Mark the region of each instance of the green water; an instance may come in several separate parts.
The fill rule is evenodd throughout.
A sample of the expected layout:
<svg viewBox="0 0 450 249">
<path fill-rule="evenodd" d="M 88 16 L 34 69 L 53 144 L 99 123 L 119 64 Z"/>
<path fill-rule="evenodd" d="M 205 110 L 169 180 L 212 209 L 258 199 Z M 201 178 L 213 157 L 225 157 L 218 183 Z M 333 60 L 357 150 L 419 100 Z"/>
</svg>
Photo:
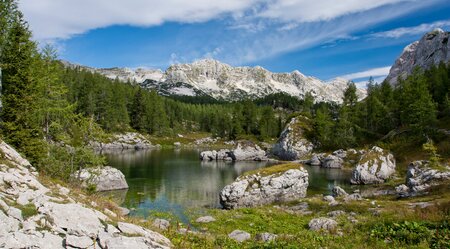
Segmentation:
<svg viewBox="0 0 450 249">
<path fill-rule="evenodd" d="M 132 215 L 147 217 L 150 211 L 157 211 L 168 212 L 180 218 L 184 222 L 188 222 L 184 213 L 186 209 L 207 207 L 212 208 L 219 208 L 219 193 L 224 186 L 233 182 L 236 177 L 244 172 L 263 167 L 269 166 L 267 162 L 203 162 L 199 160 L 200 149 L 183 149 L 179 150 L 167 149 L 156 150 L 136 151 L 107 154 L 106 156 L 110 165 L 121 170 L 124 174 L 129 186 L 128 190 L 114 193 L 119 203 L 123 206 L 132 210 Z M 310 183 L 307 195 L 329 193 L 334 184 L 347 185 L 346 181 L 349 177 L 349 172 L 334 169 L 324 169 L 317 167 L 306 167 L 309 172 Z"/>
</svg>

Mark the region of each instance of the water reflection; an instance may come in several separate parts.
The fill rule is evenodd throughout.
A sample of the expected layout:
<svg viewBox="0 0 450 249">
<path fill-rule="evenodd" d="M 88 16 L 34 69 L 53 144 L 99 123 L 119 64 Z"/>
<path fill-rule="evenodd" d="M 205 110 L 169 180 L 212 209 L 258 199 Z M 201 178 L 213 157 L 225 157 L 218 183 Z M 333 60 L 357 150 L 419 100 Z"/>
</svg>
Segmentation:
<svg viewBox="0 0 450 249">
<path fill-rule="evenodd" d="M 129 185 L 129 190 L 118 192 L 113 195 L 124 206 L 132 210 L 132 214 L 147 217 L 150 210 L 170 212 L 182 220 L 187 220 L 183 213 L 186 208 L 201 207 L 219 207 L 219 193 L 224 186 L 234 181 L 236 177 L 247 171 L 268 166 L 269 162 L 231 162 L 225 161 L 203 162 L 199 160 L 199 149 L 180 149 L 174 150 L 160 149 L 155 150 L 136 151 L 110 154 L 106 154 L 110 165 L 117 168 L 123 172 Z M 308 190 L 308 195 L 329 193 L 335 184 L 348 185 L 347 181 L 351 172 L 333 169 L 324 169 L 317 167 L 306 167 L 309 173 L 310 184 Z"/>
</svg>

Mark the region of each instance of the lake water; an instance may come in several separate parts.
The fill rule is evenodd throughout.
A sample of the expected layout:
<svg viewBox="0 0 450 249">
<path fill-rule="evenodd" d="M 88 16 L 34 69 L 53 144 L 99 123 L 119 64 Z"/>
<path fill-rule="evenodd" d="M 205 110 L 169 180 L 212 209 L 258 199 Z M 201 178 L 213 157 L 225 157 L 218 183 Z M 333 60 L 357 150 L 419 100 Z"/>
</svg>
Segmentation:
<svg viewBox="0 0 450 249">
<path fill-rule="evenodd" d="M 220 207 L 219 200 L 219 193 L 225 185 L 232 183 L 236 177 L 247 171 L 263 167 L 269 166 L 268 162 L 203 162 L 199 160 L 200 149 L 161 149 L 157 150 L 132 151 L 110 154 L 106 154 L 109 164 L 123 172 L 130 188 L 126 191 L 117 191 L 113 193 L 119 203 L 123 206 L 132 210 L 132 215 L 147 217 L 151 211 L 169 212 L 178 217 L 183 222 L 189 222 L 183 212 L 190 208 L 209 207 L 216 208 Z M 309 173 L 309 180 L 308 195 L 330 193 L 332 187 L 336 184 L 343 186 L 348 186 L 348 180 L 351 172 L 334 169 L 325 169 L 318 167 L 306 167 Z"/>
</svg>

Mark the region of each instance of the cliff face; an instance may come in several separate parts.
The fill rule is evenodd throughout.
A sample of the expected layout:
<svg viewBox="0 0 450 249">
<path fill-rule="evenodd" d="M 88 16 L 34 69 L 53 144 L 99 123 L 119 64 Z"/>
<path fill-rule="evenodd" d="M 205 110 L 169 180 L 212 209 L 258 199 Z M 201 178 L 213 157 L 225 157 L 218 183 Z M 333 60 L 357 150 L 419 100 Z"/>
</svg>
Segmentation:
<svg viewBox="0 0 450 249">
<path fill-rule="evenodd" d="M 414 68 L 419 67 L 422 69 L 429 69 L 432 65 L 436 65 L 442 62 L 448 63 L 450 60 L 450 45 L 449 40 L 450 32 L 446 32 L 440 29 L 436 29 L 424 35 L 420 40 L 410 44 L 411 45 L 406 46 L 399 58 L 395 62 L 391 69 L 389 74 L 386 79 L 394 86 L 397 82 L 399 77 L 405 78 L 413 72 Z"/>
</svg>

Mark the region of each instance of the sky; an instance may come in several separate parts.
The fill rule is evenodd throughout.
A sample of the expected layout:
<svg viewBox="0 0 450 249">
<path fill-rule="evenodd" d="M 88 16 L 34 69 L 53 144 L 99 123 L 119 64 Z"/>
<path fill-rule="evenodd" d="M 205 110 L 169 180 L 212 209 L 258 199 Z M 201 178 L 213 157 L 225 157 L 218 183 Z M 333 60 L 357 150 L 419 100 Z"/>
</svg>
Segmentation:
<svg viewBox="0 0 450 249">
<path fill-rule="evenodd" d="M 28 21 L 34 37 L 41 45 L 49 43 L 56 48 L 61 59 L 88 66 L 104 68 L 112 67 L 149 68 L 159 68 L 164 70 L 173 63 L 189 63 L 199 59 L 212 58 L 234 66 L 261 66 L 273 72 L 290 72 L 297 69 L 304 74 L 326 80 L 341 77 L 355 81 L 362 87 L 371 75 L 380 83 L 388 73 L 390 67 L 401 53 L 404 47 L 435 28 L 450 30 L 450 0 L 444 0 L 213 0 L 126 0 L 19 0 L 19 6 Z"/>
</svg>

